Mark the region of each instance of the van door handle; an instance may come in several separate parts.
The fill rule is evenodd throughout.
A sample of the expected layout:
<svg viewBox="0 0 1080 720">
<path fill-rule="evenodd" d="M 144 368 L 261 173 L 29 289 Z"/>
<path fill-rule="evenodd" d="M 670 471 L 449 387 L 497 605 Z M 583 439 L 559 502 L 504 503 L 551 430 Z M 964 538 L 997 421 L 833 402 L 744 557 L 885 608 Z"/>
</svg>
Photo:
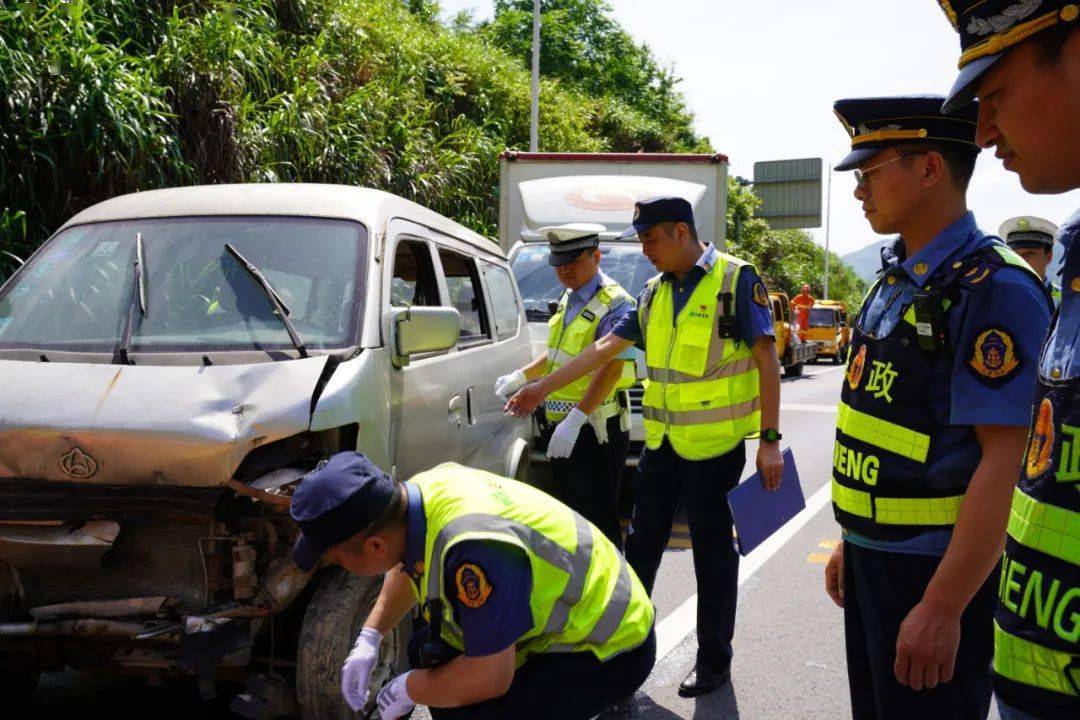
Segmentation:
<svg viewBox="0 0 1080 720">
<path fill-rule="evenodd" d="M 474 394 L 474 387 L 468 387 L 466 394 L 466 402 L 467 420 L 470 427 L 476 425 L 476 414 Z"/>
<path fill-rule="evenodd" d="M 455 395 L 449 399 L 448 409 L 449 421 L 456 424 L 459 429 L 462 427 L 461 406 L 461 395 Z"/>
</svg>

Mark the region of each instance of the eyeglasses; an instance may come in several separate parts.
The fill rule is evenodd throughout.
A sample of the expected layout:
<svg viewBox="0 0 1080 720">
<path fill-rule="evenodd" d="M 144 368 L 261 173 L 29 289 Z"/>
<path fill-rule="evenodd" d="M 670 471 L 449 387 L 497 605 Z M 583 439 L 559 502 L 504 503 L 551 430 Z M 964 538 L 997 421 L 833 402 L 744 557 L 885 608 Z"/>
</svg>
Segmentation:
<svg viewBox="0 0 1080 720">
<path fill-rule="evenodd" d="M 903 159 L 914 156 L 927 154 L 927 151 L 918 151 L 900 155 L 897 157 L 881 163 L 864 170 L 855 169 L 853 173 L 858 187 L 865 187 L 868 183 L 870 174 L 885 166 Z"/>
</svg>

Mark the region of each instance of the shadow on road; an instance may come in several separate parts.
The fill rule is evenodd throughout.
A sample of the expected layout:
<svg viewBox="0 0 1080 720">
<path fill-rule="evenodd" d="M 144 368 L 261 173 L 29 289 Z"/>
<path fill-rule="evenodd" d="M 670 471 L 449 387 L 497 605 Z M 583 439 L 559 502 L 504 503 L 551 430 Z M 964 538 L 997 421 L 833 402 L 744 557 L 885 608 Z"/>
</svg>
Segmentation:
<svg viewBox="0 0 1080 720">
<path fill-rule="evenodd" d="M 682 720 L 686 717 L 658 704 L 646 694 L 639 691 L 633 699 L 602 713 L 594 720 Z M 694 713 L 691 717 L 695 720 L 738 720 L 740 716 L 733 687 L 729 684 L 722 691 L 696 699 Z"/>
</svg>

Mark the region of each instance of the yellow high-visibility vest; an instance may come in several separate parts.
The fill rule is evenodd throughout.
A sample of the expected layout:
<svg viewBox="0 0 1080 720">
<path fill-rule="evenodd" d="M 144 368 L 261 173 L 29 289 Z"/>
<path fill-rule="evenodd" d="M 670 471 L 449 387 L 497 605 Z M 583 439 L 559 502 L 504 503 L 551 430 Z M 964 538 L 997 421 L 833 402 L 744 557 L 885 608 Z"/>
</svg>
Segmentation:
<svg viewBox="0 0 1080 720">
<path fill-rule="evenodd" d="M 519 666 L 530 654 L 592 651 L 601 661 L 636 647 L 646 640 L 654 624 L 654 608 L 640 580 L 608 538 L 588 521 L 552 497 L 526 484 L 450 462 L 414 476 L 409 482 L 420 490 L 427 524 L 423 567 L 418 584 L 411 585 L 427 615 L 431 615 L 427 600 L 442 599 L 442 640 L 463 651 L 465 641 L 446 593 L 445 557 L 459 542 L 480 540 L 502 542 L 521 549 L 528 559 L 532 573 L 531 606 L 534 626 L 516 642 Z M 486 589 L 478 582 L 471 589 L 480 598 Z"/>
<path fill-rule="evenodd" d="M 671 283 L 664 283 L 660 274 L 650 280 L 638 311 L 646 343 L 647 378 L 644 383 L 643 412 L 647 448 L 658 449 L 666 436 L 679 457 L 690 460 L 703 460 L 719 456 L 731 450 L 749 434 L 760 430 L 759 373 L 753 360 L 750 346 L 732 337 L 721 338 L 721 300 L 728 305 L 728 321 L 733 326 L 735 288 L 740 270 L 748 263 L 719 252 L 716 263 L 709 267 L 678 316 L 674 315 L 674 296 Z"/>
</svg>

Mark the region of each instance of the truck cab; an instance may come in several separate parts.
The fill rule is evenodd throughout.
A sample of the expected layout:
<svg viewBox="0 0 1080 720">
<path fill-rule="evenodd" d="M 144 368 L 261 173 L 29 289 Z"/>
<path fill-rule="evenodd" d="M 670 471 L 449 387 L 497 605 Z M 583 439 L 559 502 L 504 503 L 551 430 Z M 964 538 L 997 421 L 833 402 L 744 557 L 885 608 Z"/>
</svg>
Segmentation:
<svg viewBox="0 0 1080 720">
<path fill-rule="evenodd" d="M 809 310 L 809 326 L 806 330 L 806 340 L 816 342 L 816 358 L 829 358 L 835 365 L 843 361 L 850 338 L 846 304 L 838 301 L 820 300 Z"/>
</svg>

